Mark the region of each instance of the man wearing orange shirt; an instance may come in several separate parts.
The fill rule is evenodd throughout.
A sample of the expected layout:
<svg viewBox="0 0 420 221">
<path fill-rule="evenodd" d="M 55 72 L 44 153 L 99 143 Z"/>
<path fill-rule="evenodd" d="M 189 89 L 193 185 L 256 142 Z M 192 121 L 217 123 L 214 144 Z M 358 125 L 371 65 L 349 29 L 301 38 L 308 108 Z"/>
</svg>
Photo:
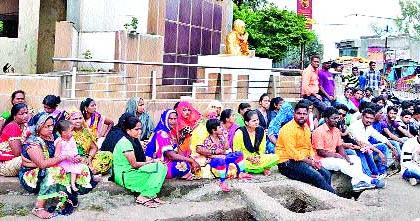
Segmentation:
<svg viewBox="0 0 420 221">
<path fill-rule="evenodd" d="M 302 100 L 296 104 L 294 111 L 294 120 L 291 121 L 283 126 L 280 132 L 276 145 L 276 153 L 279 159 L 278 169 L 281 174 L 291 179 L 300 181 L 311 184 L 319 188 L 335 193 L 335 191 L 331 185 L 331 176 L 330 172 L 321 166 L 320 162 L 314 159 L 315 154 L 311 142 L 311 133 L 309 128 L 306 123 L 308 116 L 308 101 Z"/>
<path fill-rule="evenodd" d="M 306 99 L 310 100 L 319 111 L 322 112 L 325 110 L 328 105 L 324 102 L 322 97 L 319 93 L 320 91 L 319 78 L 318 74 L 319 70 L 320 60 L 319 56 L 315 55 L 311 57 L 311 64 L 303 71 L 302 76 L 301 95 Z"/>
<path fill-rule="evenodd" d="M 322 166 L 328 170 L 339 171 L 351 177 L 351 181 L 354 191 L 359 191 L 372 188 L 383 188 L 385 184 L 381 180 L 374 179 L 363 173 L 360 157 L 353 155 L 348 155 L 345 153 L 345 149 L 360 149 L 360 147 L 349 143 L 344 143 L 341 137 L 341 131 L 336 127 L 339 119 L 338 110 L 333 107 L 328 107 L 323 113 L 325 123 L 313 131 L 312 138 L 312 144 L 317 153 L 315 158 L 320 160 Z"/>
</svg>

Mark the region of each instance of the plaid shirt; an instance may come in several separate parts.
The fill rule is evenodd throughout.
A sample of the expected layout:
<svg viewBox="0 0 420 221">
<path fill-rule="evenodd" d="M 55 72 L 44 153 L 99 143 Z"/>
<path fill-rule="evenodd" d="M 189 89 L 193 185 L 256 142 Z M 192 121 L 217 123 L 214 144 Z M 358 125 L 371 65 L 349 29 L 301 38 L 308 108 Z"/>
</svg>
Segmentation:
<svg viewBox="0 0 420 221">
<path fill-rule="evenodd" d="M 369 70 L 366 75 L 366 80 L 367 82 L 366 87 L 372 88 L 374 90 L 378 90 L 381 80 L 381 76 L 379 72 L 380 71 Z"/>
</svg>

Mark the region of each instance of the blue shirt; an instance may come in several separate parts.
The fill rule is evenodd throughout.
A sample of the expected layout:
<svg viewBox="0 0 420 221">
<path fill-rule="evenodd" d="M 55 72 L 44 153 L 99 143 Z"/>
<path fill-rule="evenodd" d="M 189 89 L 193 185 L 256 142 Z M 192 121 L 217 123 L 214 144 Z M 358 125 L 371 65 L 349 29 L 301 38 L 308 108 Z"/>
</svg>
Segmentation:
<svg viewBox="0 0 420 221">
<path fill-rule="evenodd" d="M 372 88 L 374 90 L 378 90 L 379 88 L 380 83 L 381 79 L 381 75 L 380 75 L 379 71 L 371 70 L 368 71 L 366 75 L 366 80 L 367 82 L 366 87 Z"/>
<path fill-rule="evenodd" d="M 359 83 L 359 87 L 364 90 L 366 88 L 367 80 L 365 76 L 364 75 L 360 75 L 358 79 Z"/>
</svg>

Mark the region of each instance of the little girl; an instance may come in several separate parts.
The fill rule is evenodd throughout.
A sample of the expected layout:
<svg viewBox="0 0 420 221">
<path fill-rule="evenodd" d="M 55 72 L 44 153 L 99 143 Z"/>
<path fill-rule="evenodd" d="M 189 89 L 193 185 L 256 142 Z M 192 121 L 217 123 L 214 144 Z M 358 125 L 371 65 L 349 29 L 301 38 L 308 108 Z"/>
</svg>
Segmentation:
<svg viewBox="0 0 420 221">
<path fill-rule="evenodd" d="M 73 137 L 73 131 L 71 122 L 66 120 L 60 120 L 56 126 L 56 130 L 62 137 L 57 138 L 54 143 L 56 148 L 55 151 L 55 155 L 76 157 L 78 154 L 77 146 L 75 141 Z M 71 189 L 76 192 L 79 190 L 76 186 L 76 179 L 77 175 L 81 174 L 82 168 L 82 163 L 77 163 L 71 160 L 63 160 L 59 164 L 67 173 L 71 173 Z"/>
</svg>

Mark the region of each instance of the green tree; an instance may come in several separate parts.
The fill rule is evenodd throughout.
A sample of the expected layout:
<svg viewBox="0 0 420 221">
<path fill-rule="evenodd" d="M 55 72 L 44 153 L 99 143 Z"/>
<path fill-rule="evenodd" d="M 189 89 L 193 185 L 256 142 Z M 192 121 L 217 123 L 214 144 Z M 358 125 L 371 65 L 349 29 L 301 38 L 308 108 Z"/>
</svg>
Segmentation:
<svg viewBox="0 0 420 221">
<path fill-rule="evenodd" d="M 398 27 L 404 32 L 415 38 L 420 39 L 420 1 L 418 0 L 400 0 L 399 2 L 402 14 L 403 15 L 399 18 L 398 18 L 396 22 Z"/>
<path fill-rule="evenodd" d="M 282 10 L 271 4 L 270 4 L 265 7 L 254 11 L 251 7 L 234 8 L 234 19 L 241 19 L 246 23 L 247 27 L 246 29 L 249 34 L 249 38 L 250 48 L 255 50 L 257 56 L 270 58 L 277 62 L 285 58 L 289 50 L 300 46 L 308 44 L 316 40 L 316 37 L 314 33 L 306 28 L 306 17 L 296 15 L 296 13 Z"/>
<path fill-rule="evenodd" d="M 254 10 L 264 7 L 268 2 L 267 0 L 233 0 L 234 4 L 240 8 L 243 6 L 252 8 Z"/>
</svg>

